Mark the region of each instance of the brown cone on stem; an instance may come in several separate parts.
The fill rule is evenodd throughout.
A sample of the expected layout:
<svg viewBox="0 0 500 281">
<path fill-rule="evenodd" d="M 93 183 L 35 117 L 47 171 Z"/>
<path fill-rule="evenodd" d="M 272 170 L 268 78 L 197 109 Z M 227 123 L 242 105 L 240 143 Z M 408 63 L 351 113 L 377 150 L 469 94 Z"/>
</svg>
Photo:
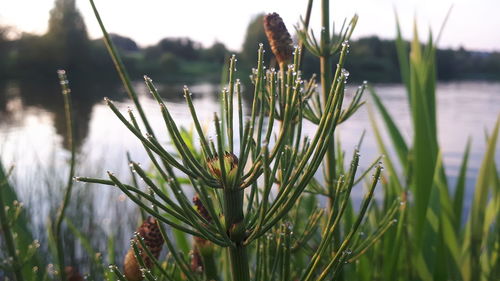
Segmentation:
<svg viewBox="0 0 500 281">
<path fill-rule="evenodd" d="M 272 13 L 264 16 L 264 29 L 272 50 L 273 54 L 274 54 L 279 65 L 287 64 L 292 58 L 293 54 L 293 42 L 289 33 L 281 17 L 276 13 Z"/>
<path fill-rule="evenodd" d="M 164 241 L 162 236 L 158 225 L 156 219 L 150 216 L 143 223 L 137 230 L 138 235 L 143 238 L 143 242 L 155 258 L 159 257 Z M 143 276 L 140 269 L 140 266 L 136 258 L 134 253 L 134 249 L 131 247 L 127 253 L 124 260 L 124 273 L 126 277 L 129 281 L 139 281 L 143 279 Z M 141 250 L 141 256 L 145 263 L 146 267 L 150 268 L 153 266 L 153 262 L 152 262 L 146 253 L 141 247 L 140 243 L 136 241 L 137 244 Z"/>
<path fill-rule="evenodd" d="M 194 272 L 199 273 L 203 272 L 203 261 L 200 252 L 200 248 L 211 247 L 211 243 L 207 240 L 203 238 L 195 236 L 194 239 L 194 244 L 193 251 L 191 259 L 191 270 Z M 212 219 L 209 213 L 204 206 L 200 199 L 198 194 L 195 194 L 192 200 L 198 213 L 210 223 Z"/>
</svg>

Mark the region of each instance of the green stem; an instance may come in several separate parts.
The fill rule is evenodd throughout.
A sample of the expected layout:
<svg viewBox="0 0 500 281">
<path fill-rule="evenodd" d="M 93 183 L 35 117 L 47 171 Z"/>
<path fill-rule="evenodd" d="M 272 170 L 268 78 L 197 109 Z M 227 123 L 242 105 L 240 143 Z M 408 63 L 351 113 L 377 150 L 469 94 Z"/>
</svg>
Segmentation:
<svg viewBox="0 0 500 281">
<path fill-rule="evenodd" d="M 231 273 L 234 281 L 249 281 L 250 279 L 248 259 L 246 249 L 243 243 L 244 241 L 245 230 L 243 208 L 243 191 L 236 189 L 232 189 L 226 188 L 224 191 L 224 200 L 226 228 L 227 228 L 231 240 L 234 244 L 229 249 L 229 254 L 231 262 Z"/>
<path fill-rule="evenodd" d="M 240 244 L 233 247 L 229 247 L 229 251 L 231 263 L 231 270 L 233 278 L 232 281 L 248 281 L 250 280 L 248 260 L 246 249 L 242 244 Z"/>
<path fill-rule="evenodd" d="M 336 176 L 335 173 L 335 146 L 334 139 L 333 137 L 329 139 L 328 148 L 326 155 L 325 162 L 326 170 L 325 179 L 329 196 L 329 207 L 332 208 L 331 204 L 332 202 L 332 197 L 334 193 L 334 180 Z M 330 56 L 320 56 L 321 77 L 322 93 L 324 102 L 328 100 L 331 84 L 331 60 Z"/>
<path fill-rule="evenodd" d="M 70 90 L 67 79 L 66 74 L 64 70 L 58 71 L 64 102 L 68 144 L 71 150 L 70 170 L 69 173 L 65 192 L 62 204 L 59 210 L 55 225 L 54 238 L 57 244 L 57 252 L 59 263 L 60 278 L 64 281 L 66 280 L 64 256 L 64 250 L 61 235 L 62 222 L 64 218 L 66 209 L 70 201 L 73 183 L 73 180 L 75 168 L 76 149 L 73 136 L 73 121 L 71 103 Z"/>
<path fill-rule="evenodd" d="M 2 181 L 7 181 L 7 178 L 3 179 L 0 179 L 0 219 L 3 235 L 4 233 L 5 244 L 7 248 L 8 255 L 12 258 L 13 270 L 17 281 L 24 281 L 23 277 L 20 264 L 19 259 L 16 252 L 15 244 L 11 229 L 7 219 L 7 216 L 5 210 L 5 206 L 2 191 L 6 184 Z"/>
<path fill-rule="evenodd" d="M 322 91 L 322 95 L 325 106 L 328 99 L 330 91 L 332 78 L 332 61 L 330 51 L 330 46 L 331 44 L 330 39 L 329 16 L 329 0 L 322 0 L 322 26 L 320 46 L 321 50 L 320 63 L 320 67 Z M 335 149 L 334 138 L 332 137 L 329 142 L 325 160 L 326 171 L 325 178 L 330 199 L 330 207 L 331 209 L 332 197 L 334 193 L 335 165 Z"/>
<path fill-rule="evenodd" d="M 320 67 L 322 91 L 322 95 L 325 106 L 329 96 L 333 78 L 332 71 L 333 66 L 330 49 L 331 49 L 330 31 L 329 6 L 329 0 L 321 0 L 322 20 L 322 26 L 320 44 L 321 55 L 320 58 Z M 329 209 L 332 210 L 335 208 L 334 201 L 335 186 L 334 181 L 336 177 L 335 141 L 335 137 L 330 137 L 328 143 L 325 161 L 325 179 L 329 200 Z M 333 233 L 334 237 L 334 248 L 337 249 L 340 245 L 340 232 L 339 228 L 336 228 Z M 340 274 L 338 280 L 343 280 L 342 274 Z M 324 107 L 324 112 L 327 110 Z"/>
<path fill-rule="evenodd" d="M 313 2 L 313 0 L 308 0 L 308 3 L 305 16 L 304 23 L 304 29 L 306 33 L 308 31 L 311 14 Z M 302 52 L 302 56 L 300 58 L 300 64 L 301 66 L 304 59 L 305 50 L 304 47 L 304 43 L 301 39 L 299 42 L 299 48 L 300 48 Z"/>
<path fill-rule="evenodd" d="M 224 196 L 225 212 L 224 212 L 227 230 L 231 230 L 233 225 L 237 225 L 242 222 L 244 217 L 243 212 L 243 192 L 238 189 L 224 189 Z M 235 233 L 231 233 L 232 235 L 237 234 Z"/>
</svg>

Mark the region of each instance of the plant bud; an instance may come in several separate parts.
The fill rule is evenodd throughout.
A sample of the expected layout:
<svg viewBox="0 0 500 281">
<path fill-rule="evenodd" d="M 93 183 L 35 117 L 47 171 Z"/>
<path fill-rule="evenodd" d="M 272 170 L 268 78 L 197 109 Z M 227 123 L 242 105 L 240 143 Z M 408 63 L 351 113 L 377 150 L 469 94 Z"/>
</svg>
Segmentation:
<svg viewBox="0 0 500 281">
<path fill-rule="evenodd" d="M 66 266 L 64 270 L 65 270 L 66 277 L 68 281 L 83 281 L 84 279 L 80 274 L 77 269 L 72 266 Z"/>
<path fill-rule="evenodd" d="M 289 33 L 281 17 L 276 13 L 272 13 L 264 16 L 264 29 L 272 50 L 272 51 L 276 58 L 278 64 L 286 64 L 292 58 L 293 50 L 293 42 Z"/>
<path fill-rule="evenodd" d="M 225 152 L 223 160 L 224 165 L 224 169 L 226 173 L 226 178 L 228 186 L 232 186 L 235 182 L 238 165 L 238 159 L 233 153 Z M 215 156 L 207 160 L 207 165 L 212 175 L 220 181 L 222 182 L 222 173 L 220 165 L 219 156 Z"/>
<path fill-rule="evenodd" d="M 233 224 L 231 227 L 229 231 L 229 234 L 232 240 L 235 241 L 242 241 L 244 240 L 245 232 L 245 225 L 243 222 L 239 222 L 241 223 Z"/>
<path fill-rule="evenodd" d="M 137 230 L 138 235 L 143 238 L 143 242 L 155 258 L 158 258 L 162 248 L 164 241 L 162 236 L 158 225 L 156 219 L 150 216 L 143 223 Z M 134 254 L 132 246 L 127 253 L 125 257 L 124 264 L 124 273 L 126 277 L 129 281 L 139 281 L 143 279 L 138 262 Z M 153 265 L 153 262 L 149 258 L 144 250 L 141 249 L 141 256 L 144 261 L 146 266 L 150 269 Z M 141 248 L 140 242 L 136 241 L 137 245 Z"/>
</svg>

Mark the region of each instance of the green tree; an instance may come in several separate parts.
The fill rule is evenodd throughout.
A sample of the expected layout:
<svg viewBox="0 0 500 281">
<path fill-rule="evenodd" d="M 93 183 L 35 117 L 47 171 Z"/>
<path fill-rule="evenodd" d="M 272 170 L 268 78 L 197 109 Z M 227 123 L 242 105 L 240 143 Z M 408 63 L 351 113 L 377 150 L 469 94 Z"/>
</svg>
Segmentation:
<svg viewBox="0 0 500 281">
<path fill-rule="evenodd" d="M 139 47 L 135 41 L 128 37 L 123 36 L 116 34 L 113 33 L 109 34 L 111 39 L 115 45 L 115 47 L 119 50 L 123 52 L 137 52 L 140 50 Z M 99 39 L 100 42 L 103 39 Z"/>
<path fill-rule="evenodd" d="M 7 36 L 8 28 L 4 26 L 0 26 L 0 80 L 3 78 L 6 73 L 8 59 L 9 49 L 9 42 L 7 38 Z"/>
<path fill-rule="evenodd" d="M 57 65 L 59 67 L 77 70 L 88 63 L 89 50 L 90 44 L 84 20 L 76 6 L 76 0 L 55 0 L 54 7 L 50 12 L 50 17 L 48 25 L 48 30 L 44 37 L 51 54 L 51 57 Z"/>
<path fill-rule="evenodd" d="M 245 38 L 242 47 L 242 51 L 239 57 L 241 58 L 242 64 L 242 69 L 246 69 L 253 66 L 257 59 L 257 55 L 258 43 L 264 44 L 264 50 L 268 51 L 264 55 L 264 59 L 267 63 L 271 57 L 271 49 L 266 36 L 263 25 L 263 20 L 264 14 L 259 14 L 252 19 L 247 28 Z"/>
<path fill-rule="evenodd" d="M 203 50 L 203 54 L 202 58 L 207 61 L 220 64 L 223 64 L 226 58 L 229 57 L 230 52 L 229 51 L 223 43 L 216 41 L 212 46 L 208 48 Z"/>
<path fill-rule="evenodd" d="M 69 72 L 71 76 L 80 77 L 91 74 L 97 74 L 94 70 L 102 71 L 94 66 L 96 60 L 93 59 L 91 45 L 82 16 L 76 7 L 76 0 L 55 0 L 53 9 L 50 11 L 50 15 L 47 34 L 40 36 L 24 33 L 17 44 L 15 54 L 17 75 L 23 77 L 47 79 L 55 77 L 55 73 L 57 69 L 65 69 Z"/>
<path fill-rule="evenodd" d="M 198 60 L 200 57 L 200 51 L 202 48 L 201 44 L 192 40 L 189 38 L 165 38 L 160 40 L 157 47 L 161 53 L 169 52 L 185 60 L 192 61 Z"/>
<path fill-rule="evenodd" d="M 180 63 L 176 56 L 172 53 L 166 52 L 167 53 L 163 53 L 159 60 L 160 66 L 163 71 L 164 72 L 170 74 L 175 74 L 179 72 Z"/>
</svg>

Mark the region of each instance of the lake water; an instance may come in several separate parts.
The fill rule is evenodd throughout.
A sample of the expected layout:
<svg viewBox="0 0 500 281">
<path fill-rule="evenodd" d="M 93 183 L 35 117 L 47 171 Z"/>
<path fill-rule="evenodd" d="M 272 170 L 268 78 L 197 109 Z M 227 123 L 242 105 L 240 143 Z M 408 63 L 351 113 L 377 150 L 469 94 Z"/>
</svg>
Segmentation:
<svg viewBox="0 0 500 281">
<path fill-rule="evenodd" d="M 48 87 L 30 83 L 11 82 L 0 85 L 0 156 L 5 167 L 15 166 L 12 178 L 20 197 L 36 215 L 36 220 L 42 225 L 61 198 L 60 189 L 65 184 L 69 154 L 64 141 L 65 128 L 62 98 L 57 83 Z M 107 170 L 123 176 L 129 176 L 126 153 L 130 153 L 132 160 L 148 164 L 146 155 L 137 139 L 126 129 L 102 101 L 105 96 L 112 98 L 123 112 L 132 105 L 119 85 L 89 86 L 83 83 L 71 86 L 75 110 L 78 157 L 77 175 L 104 177 Z M 470 199 L 476 174 L 485 150 L 485 129 L 490 132 L 500 112 L 500 82 L 448 82 L 438 84 L 437 94 L 438 104 L 439 138 L 448 175 L 452 182 L 457 174 L 468 136 L 472 138 L 472 142 L 467 193 Z M 109 188 L 100 186 L 88 186 L 77 183 L 75 187 L 75 216 L 90 210 L 83 204 L 92 204 L 93 219 L 86 224 L 113 225 L 118 217 L 124 225 L 136 218 L 127 216 L 130 205 L 120 193 Z M 343 147 L 349 156 L 365 129 L 366 136 L 361 149 L 361 168 L 366 167 L 379 155 L 370 124 L 367 109 L 372 102 L 366 95 L 367 104 L 347 122 L 341 125 L 338 131 Z M 398 84 L 382 84 L 374 86 L 403 132 L 407 141 L 411 140 L 410 114 L 403 86 Z M 199 118 L 208 124 L 219 107 L 217 103 L 220 86 L 202 83 L 190 86 Z M 172 86 L 158 85 L 177 123 L 189 127 L 192 123 L 182 95 L 182 85 Z M 140 99 L 157 133 L 163 140 L 168 141 L 167 134 L 157 104 L 152 100 L 143 84 L 139 82 L 134 85 L 140 94 Z M 305 129 L 306 133 L 314 132 L 314 126 L 308 125 Z M 496 161 L 500 162 L 500 154 L 496 154 Z M 106 231 L 115 231 L 105 226 Z M 353 94 L 354 87 L 347 92 Z"/>
</svg>

